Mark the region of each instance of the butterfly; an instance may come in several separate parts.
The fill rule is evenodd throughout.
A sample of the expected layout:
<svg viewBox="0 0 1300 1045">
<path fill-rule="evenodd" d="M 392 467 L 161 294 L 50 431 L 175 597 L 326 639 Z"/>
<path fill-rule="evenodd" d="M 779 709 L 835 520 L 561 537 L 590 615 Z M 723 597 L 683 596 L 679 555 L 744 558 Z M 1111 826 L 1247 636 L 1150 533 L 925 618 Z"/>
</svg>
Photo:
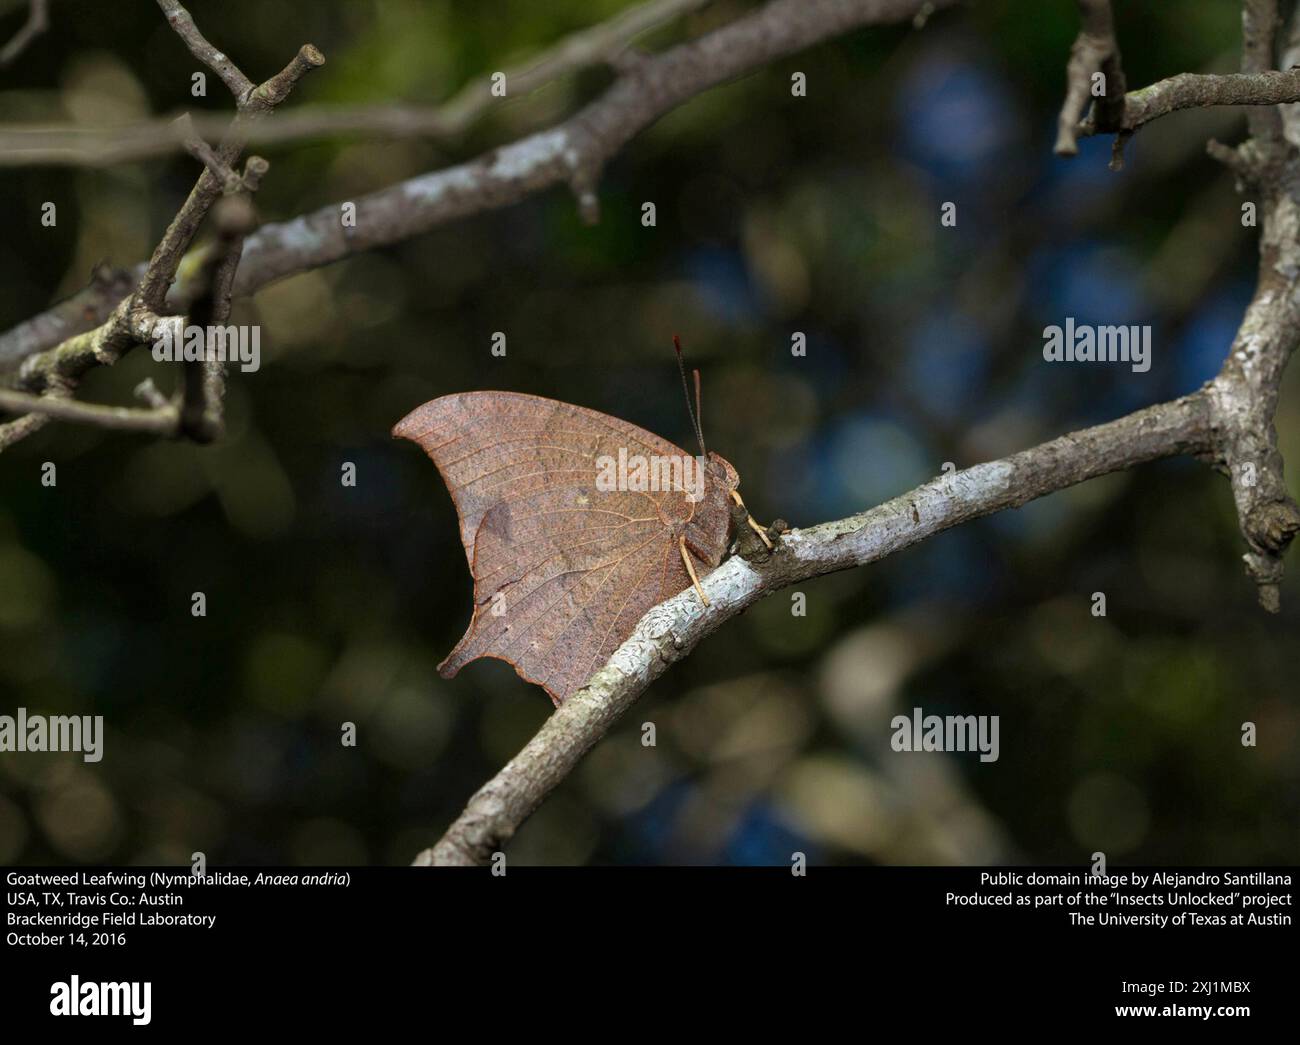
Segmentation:
<svg viewBox="0 0 1300 1045">
<path fill-rule="evenodd" d="M 696 410 L 686 400 L 701 452 L 698 458 L 634 424 L 590 409 L 532 395 L 496 390 L 446 395 L 417 407 L 394 427 L 393 436 L 417 442 L 436 464 L 457 509 L 461 540 L 474 582 L 474 613 L 465 635 L 438 668 L 447 679 L 472 660 L 492 656 L 512 665 L 521 678 L 544 688 L 557 706 L 579 689 L 625 640 L 650 607 L 692 586 L 708 605 L 698 577 L 717 567 L 729 548 L 733 525 L 731 503 L 741 505 L 738 472 L 724 458 L 705 449 L 699 422 L 699 375 L 696 371 Z M 674 337 L 684 383 L 680 341 Z"/>
</svg>

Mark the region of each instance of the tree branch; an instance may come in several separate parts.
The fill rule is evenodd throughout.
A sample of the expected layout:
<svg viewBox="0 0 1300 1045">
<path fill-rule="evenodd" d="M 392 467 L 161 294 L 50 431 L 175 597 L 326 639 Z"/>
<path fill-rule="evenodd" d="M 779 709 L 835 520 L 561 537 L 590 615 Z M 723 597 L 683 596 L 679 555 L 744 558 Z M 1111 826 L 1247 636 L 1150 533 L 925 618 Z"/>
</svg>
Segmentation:
<svg viewBox="0 0 1300 1045">
<path fill-rule="evenodd" d="M 229 168 L 243 150 L 245 133 L 249 124 L 273 111 L 305 73 L 324 64 L 324 58 L 313 45 L 304 45 L 286 68 L 255 88 L 250 81 L 246 90 L 242 86 L 246 79 L 230 61 L 208 45 L 185 40 L 196 55 L 206 47 L 214 52 L 205 59 L 224 69 L 237 99 L 237 114 L 215 152 L 215 160 Z M 206 167 L 157 246 L 140 281 L 138 296 L 146 307 L 159 312 L 164 310 L 166 296 L 182 260 L 208 210 L 225 189 L 225 179 Z M 157 0 L 171 20 L 174 11 L 185 12 L 175 0 Z M 186 12 L 180 25 L 194 25 Z"/>
<path fill-rule="evenodd" d="M 707 34 L 626 67 L 605 94 L 559 126 L 527 136 L 469 162 L 412 178 L 356 200 L 356 227 L 343 228 L 337 202 L 288 221 L 264 225 L 248 238 L 234 291 L 237 297 L 250 294 L 273 281 L 417 235 L 443 224 L 481 212 L 506 207 L 544 189 L 569 184 L 590 213 L 599 171 L 630 139 L 671 110 L 703 91 L 859 27 L 910 22 L 921 9 L 953 6 L 957 0 L 773 0 L 765 6 Z M 104 287 L 95 285 L 0 336 L 0 367 L 42 352 L 103 319 L 115 301 Z M 182 277 L 169 305 L 180 310 L 193 293 Z"/>
<path fill-rule="evenodd" d="M 1118 130 L 1124 113 L 1126 84 L 1109 0 L 1077 0 L 1082 23 L 1067 66 L 1067 92 L 1058 121 L 1058 136 L 1054 151 L 1059 155 L 1077 155 L 1076 135 L 1079 123 L 1093 93 L 1093 76 L 1102 74 L 1104 94 L 1097 96 L 1095 111 L 1098 127 L 1103 131 Z"/>
<path fill-rule="evenodd" d="M 188 152 L 222 182 L 224 192 L 237 191 L 241 184 L 240 176 L 228 165 L 196 131 L 191 114 L 185 113 L 173 123 L 174 130 Z"/>
<path fill-rule="evenodd" d="M 242 104 L 255 86 L 228 57 L 211 45 L 199 30 L 188 11 L 176 0 L 156 0 L 169 23 L 195 57 L 219 76 L 233 94 L 237 102 Z"/>
<path fill-rule="evenodd" d="M 1237 73 L 1222 74 L 1182 73 L 1129 93 L 1126 97 L 1125 110 L 1118 128 L 1108 128 L 1132 133 L 1150 121 L 1179 110 L 1230 105 L 1253 106 L 1274 106 L 1300 100 L 1300 69 L 1283 71 L 1271 70 L 1253 74 Z M 1108 132 L 1098 123 L 1094 112 L 1078 128 L 1080 137 Z"/>
<path fill-rule="evenodd" d="M 254 222 L 253 207 L 246 196 L 235 196 L 219 201 L 214 212 L 218 240 L 205 257 L 200 274 L 203 290 L 189 309 L 189 323 L 206 331 L 204 344 L 208 346 L 207 331 L 226 322 L 230 312 L 231 292 L 245 236 Z M 223 361 L 213 358 L 185 363 L 181 405 L 177 422 L 178 433 L 200 443 L 211 442 L 222 433 L 222 405 L 225 389 L 225 373 Z M 265 161 L 253 156 L 248 163 L 258 179 L 266 166 Z"/>
<path fill-rule="evenodd" d="M 1086 100 L 1080 94 L 1095 68 L 1104 68 L 1105 57 L 1112 54 L 1116 69 L 1119 62 L 1107 0 L 1079 0 L 1081 6 L 1104 6 L 1106 11 L 1094 10 L 1091 27 L 1086 20 L 1069 63 L 1069 92 L 1061 114 L 1056 153 L 1063 155 L 1077 154 L 1076 138 L 1114 132 L 1116 136 L 1111 168 L 1122 168 L 1124 144 L 1138 129 L 1155 119 L 1179 110 L 1234 105 L 1247 106 L 1253 149 L 1280 137 L 1282 120 L 1275 106 L 1300 101 L 1300 69 L 1277 70 L 1273 59 L 1279 27 L 1277 0 L 1247 0 L 1243 5 L 1243 38 L 1241 72 L 1232 74 L 1180 74 L 1123 95 L 1117 103 L 1103 97 L 1081 122 L 1078 118 Z M 1210 153 L 1241 174 L 1256 162 L 1252 156 L 1236 154 L 1215 142 Z M 1107 92 L 1113 79 L 1107 73 Z"/>
<path fill-rule="evenodd" d="M 1216 437 L 1216 463 L 1229 477 L 1240 526 L 1249 549 L 1243 557 L 1248 575 L 1256 583 L 1260 605 L 1272 612 L 1279 612 L 1284 553 L 1300 530 L 1300 508 L 1288 490 L 1273 420 L 1284 370 L 1300 339 L 1300 151 L 1289 127 L 1284 137 L 1281 129 L 1295 117 L 1270 110 L 1277 119 L 1256 121 L 1257 133 L 1231 153 L 1240 181 L 1253 180 L 1260 188 L 1262 220 L 1257 288 L 1221 372 L 1208 388 Z M 1229 152 L 1223 147 L 1211 142 L 1212 154 Z M 1269 35 L 1268 56 L 1272 55 L 1273 24 Z M 1253 62 L 1248 47 L 1242 64 Z M 1248 3 L 1246 8 L 1271 6 L 1265 3 Z"/>
<path fill-rule="evenodd" d="M 16 60 L 35 38 L 47 30 L 49 25 L 48 12 L 48 0 L 30 0 L 27 20 L 18 32 L 0 50 L 0 68 L 4 68 Z"/>
<path fill-rule="evenodd" d="M 768 562 L 754 565 L 737 556 L 729 559 L 701 581 L 710 605 L 705 608 L 691 588 L 651 609 L 605 666 L 549 717 L 535 736 L 491 781 L 478 791 L 438 843 L 415 859 L 422 865 L 468 865 L 485 863 L 630 705 L 669 666 L 687 656 L 699 641 L 761 598 L 809 578 L 875 562 L 959 524 L 1012 507 L 1092 478 L 1161 458 L 1210 452 L 1210 409 L 1207 394 L 1200 392 L 1053 440 L 1009 457 L 937 478 L 860 515 L 784 534 Z"/>
<path fill-rule="evenodd" d="M 380 105 L 307 107 L 245 129 L 245 144 L 285 143 L 328 136 L 356 135 L 370 138 L 454 140 L 502 100 L 492 96 L 481 79 L 474 79 L 441 106 Z M 158 157 L 174 153 L 178 142 L 169 132 L 170 119 L 154 119 L 127 126 L 105 129 L 68 125 L 35 126 L 22 124 L 0 126 L 0 166 L 26 166 L 42 164 L 98 166 Z M 713 0 L 650 0 L 622 12 L 607 21 L 568 36 L 521 65 L 503 70 L 511 97 L 521 97 L 578 70 L 602 63 L 618 65 L 635 37 L 706 5 Z M 199 114 L 194 117 L 197 134 L 216 138 L 225 128 L 220 116 Z"/>
<path fill-rule="evenodd" d="M 0 410 L 16 413 L 34 413 L 58 420 L 88 424 L 119 431 L 145 432 L 160 435 L 172 435 L 176 429 L 177 411 L 169 406 L 146 410 L 88 403 L 57 396 L 39 396 L 0 388 Z"/>
<path fill-rule="evenodd" d="M 1278 0 L 1244 0 L 1242 14 L 1242 50 L 1241 71 L 1245 74 L 1255 74 L 1276 68 L 1275 54 L 1279 24 Z M 1247 115 L 1251 136 L 1257 140 L 1276 139 L 1281 134 L 1281 122 L 1277 110 L 1252 108 Z"/>
<path fill-rule="evenodd" d="M 306 72 L 324 63 L 324 57 L 311 45 L 304 45 L 284 70 L 256 87 L 201 35 L 187 11 L 174 0 L 158 0 L 159 5 L 193 53 L 221 73 L 238 99 L 237 114 L 216 151 L 180 123 L 180 136 L 205 166 L 189 196 L 168 227 L 133 289 L 118 300 L 100 326 L 69 338 L 43 354 L 28 358 L 17 374 L 21 388 L 0 397 L 0 411 L 29 411 L 29 416 L 0 426 L 0 451 L 40 429 L 51 418 L 119 429 L 183 435 L 204 443 L 220 433 L 225 374 L 214 359 L 186 365 L 179 407 L 147 410 L 101 406 L 73 401 L 71 395 L 83 374 L 95 365 L 111 365 L 135 344 L 148 342 L 161 322 L 175 323 L 180 317 L 163 316 L 168 289 L 205 216 L 222 192 L 255 191 L 268 167 L 265 160 L 251 156 L 241 178 L 229 169 L 242 149 L 241 129 L 274 109 Z M 228 317 L 235 274 L 246 233 L 251 226 L 251 208 L 245 200 L 242 208 L 232 203 L 226 209 L 215 245 L 198 269 L 194 307 L 205 327 Z M 106 299 L 105 285 L 96 281 L 93 291 Z"/>
<path fill-rule="evenodd" d="M 13 421 L 0 423 L 0 451 L 29 436 L 44 427 L 51 419 L 49 415 L 38 413 L 28 413 Z M 55 396 L 52 391 L 43 398 L 50 399 Z"/>
</svg>

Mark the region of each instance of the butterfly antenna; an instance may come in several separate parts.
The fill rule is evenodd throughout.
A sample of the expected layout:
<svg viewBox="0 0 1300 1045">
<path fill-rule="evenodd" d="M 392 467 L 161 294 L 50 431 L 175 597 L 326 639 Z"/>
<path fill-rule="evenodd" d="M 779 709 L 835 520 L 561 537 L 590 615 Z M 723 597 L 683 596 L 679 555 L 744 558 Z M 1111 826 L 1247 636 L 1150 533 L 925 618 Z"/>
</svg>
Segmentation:
<svg viewBox="0 0 1300 1045">
<path fill-rule="evenodd" d="M 702 431 L 702 407 L 701 374 L 698 368 L 692 371 L 694 380 L 695 394 L 695 407 L 697 427 Z"/>
<path fill-rule="evenodd" d="M 692 407 L 689 384 L 686 374 L 680 337 L 675 334 L 673 339 L 689 415 L 701 450 L 701 455 L 707 457 L 707 452 L 698 416 L 696 409 Z M 697 403 L 699 395 L 699 378 L 698 371 L 696 371 Z"/>
</svg>

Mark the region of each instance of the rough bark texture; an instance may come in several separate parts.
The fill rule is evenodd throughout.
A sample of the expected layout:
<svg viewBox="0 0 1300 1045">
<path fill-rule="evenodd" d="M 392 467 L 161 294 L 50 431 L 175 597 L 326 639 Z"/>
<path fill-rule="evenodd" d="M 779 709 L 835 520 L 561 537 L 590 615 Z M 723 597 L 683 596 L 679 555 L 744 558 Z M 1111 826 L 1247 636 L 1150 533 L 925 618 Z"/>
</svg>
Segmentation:
<svg viewBox="0 0 1300 1045">
<path fill-rule="evenodd" d="M 1130 93 L 1127 98 L 1123 115 L 1118 126 L 1104 127 L 1097 118 L 1090 118 L 1081 129 L 1082 134 L 1104 133 L 1116 130 L 1134 131 L 1152 120 L 1179 110 L 1228 105 L 1251 106 L 1272 106 L 1295 101 L 1300 95 L 1300 70 L 1277 71 L 1273 70 L 1252 74 L 1237 73 L 1217 74 L 1183 73 Z"/>
</svg>

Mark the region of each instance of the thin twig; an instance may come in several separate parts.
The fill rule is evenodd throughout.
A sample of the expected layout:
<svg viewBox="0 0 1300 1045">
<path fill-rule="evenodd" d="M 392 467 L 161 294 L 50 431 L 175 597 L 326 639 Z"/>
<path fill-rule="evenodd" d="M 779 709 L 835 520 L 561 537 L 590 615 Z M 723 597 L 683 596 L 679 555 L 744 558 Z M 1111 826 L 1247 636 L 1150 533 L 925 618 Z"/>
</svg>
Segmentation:
<svg viewBox="0 0 1300 1045">
<path fill-rule="evenodd" d="M 1109 0 L 1077 0 L 1082 24 L 1067 65 L 1067 92 L 1058 121 L 1058 136 L 1054 151 L 1059 155 L 1077 155 L 1077 129 L 1089 100 L 1093 95 L 1093 79 L 1098 74 L 1102 75 L 1104 94 L 1095 97 L 1094 115 L 1098 129 L 1102 132 L 1119 130 L 1125 107 L 1126 86 Z"/>
<path fill-rule="evenodd" d="M 197 27 L 190 13 L 176 0 L 157 0 L 169 23 L 195 57 L 219 76 L 234 96 L 237 102 L 242 104 L 255 86 L 229 57 L 210 44 Z"/>
<path fill-rule="evenodd" d="M 240 183 L 240 177 L 195 130 L 191 114 L 185 113 L 175 121 L 173 125 L 179 138 L 183 141 L 185 148 L 215 176 L 222 182 L 225 192 L 233 191 Z"/>
<path fill-rule="evenodd" d="M 164 311 L 167 292 L 204 216 L 225 188 L 225 179 L 206 168 L 155 249 L 141 279 L 138 294 L 143 305 L 154 311 Z M 303 46 L 287 66 L 265 82 L 238 95 L 238 111 L 215 153 L 218 163 L 229 169 L 242 151 L 245 132 L 250 123 L 270 113 L 288 94 L 305 73 L 322 65 L 325 57 L 311 44 Z M 165 10 L 185 10 L 174 0 L 158 0 Z"/>
<path fill-rule="evenodd" d="M 71 337 L 40 358 L 28 358 L 18 370 L 19 389 L 6 399 L 11 408 L 30 410 L 33 415 L 120 427 L 137 424 L 145 430 L 182 434 L 206 442 L 220 432 L 225 372 L 213 361 L 186 367 L 180 409 L 143 411 L 75 402 L 70 397 L 82 375 L 93 365 L 111 365 L 134 344 L 150 341 L 161 323 L 175 323 L 180 317 L 164 317 L 167 291 L 209 208 L 225 191 L 256 188 L 268 165 L 259 157 L 250 157 L 242 179 L 230 169 L 242 148 L 241 129 L 273 110 L 306 72 L 323 64 L 324 58 L 312 45 L 304 45 L 287 67 L 259 86 L 242 89 L 243 75 L 231 61 L 208 44 L 185 9 L 173 0 L 159 0 L 160 6 L 192 51 L 221 74 L 237 96 L 237 114 L 218 149 L 212 150 L 181 126 L 182 135 L 206 164 L 193 189 L 160 240 L 133 293 L 120 299 L 100 326 Z M 196 287 L 205 330 L 214 319 L 223 322 L 229 312 L 232 289 L 245 234 L 252 225 L 246 200 L 238 224 L 221 232 L 209 260 L 197 268 Z M 21 418 L 0 430 L 0 450 L 39 429 L 43 423 Z M 153 428 L 169 416 L 172 429 Z"/>
<path fill-rule="evenodd" d="M 29 0 L 28 19 L 21 28 L 0 51 L 0 68 L 8 66 L 17 59 L 35 38 L 47 30 L 49 26 L 48 11 L 48 0 Z"/>
<path fill-rule="evenodd" d="M 9 422 L 0 423 L 0 450 L 3 450 L 40 430 L 52 419 L 46 414 L 29 413 L 24 416 Z"/>
<path fill-rule="evenodd" d="M 350 136 L 447 141 L 460 137 L 481 118 L 502 103 L 476 78 L 443 104 L 434 107 L 401 105 L 308 107 L 244 129 L 245 145 L 283 144 L 312 138 Z M 58 165 L 101 166 L 165 156 L 177 150 L 169 119 L 156 119 L 109 129 L 61 125 L 0 125 L 0 166 Z M 713 0 L 652 0 L 628 9 L 605 22 L 574 33 L 521 64 L 504 70 L 509 98 L 519 98 L 579 70 L 601 63 L 617 64 L 634 38 L 702 7 Z M 193 121 L 196 135 L 217 139 L 226 129 L 221 116 L 196 113 Z"/>
<path fill-rule="evenodd" d="M 189 324 L 205 331 L 204 346 L 208 345 L 207 332 L 226 321 L 230 308 L 230 293 L 244 238 L 255 222 L 253 208 L 246 196 L 236 196 L 220 201 L 213 212 L 218 235 L 216 242 L 204 259 L 199 278 L 203 289 L 192 304 L 189 314 Z M 185 362 L 179 429 L 181 433 L 200 443 L 210 442 L 221 433 L 221 401 L 225 387 L 223 362 L 214 358 Z"/>
<path fill-rule="evenodd" d="M 144 432 L 160 435 L 171 435 L 176 426 L 177 415 L 174 408 L 168 407 L 149 409 L 128 408 L 88 403 L 61 397 L 46 395 L 39 396 L 7 389 L 0 389 L 0 409 L 12 413 L 40 414 L 56 420 L 89 424 L 114 430 Z"/>
<path fill-rule="evenodd" d="M 1236 73 L 1224 74 L 1182 73 L 1129 93 L 1119 130 L 1132 133 L 1153 120 L 1180 110 L 1221 106 L 1272 106 L 1300 101 L 1300 68 L 1284 71 L 1272 70 L 1254 74 Z M 1077 128 L 1080 136 L 1104 133 L 1091 115 Z"/>
</svg>

